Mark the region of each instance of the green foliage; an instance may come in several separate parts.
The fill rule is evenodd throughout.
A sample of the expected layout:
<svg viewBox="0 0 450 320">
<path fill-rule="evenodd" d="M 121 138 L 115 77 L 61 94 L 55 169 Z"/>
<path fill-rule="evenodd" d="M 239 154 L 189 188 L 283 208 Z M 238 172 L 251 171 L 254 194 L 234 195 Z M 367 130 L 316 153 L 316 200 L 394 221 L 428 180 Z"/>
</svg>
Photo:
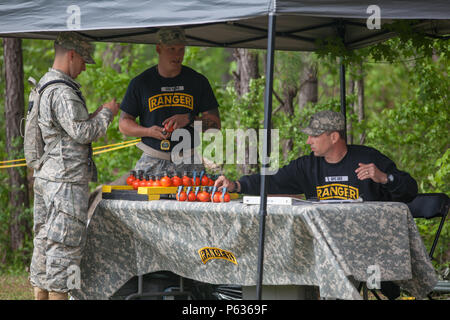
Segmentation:
<svg viewBox="0 0 450 320">
<path fill-rule="evenodd" d="M 428 180 L 432 187 L 435 192 L 442 192 L 447 193 L 449 189 L 450 177 L 450 149 L 447 149 L 442 157 L 436 160 L 434 167 L 436 171 L 428 175 Z"/>
<path fill-rule="evenodd" d="M 411 65 L 397 64 L 396 68 L 402 71 L 397 74 L 391 74 L 391 79 L 398 77 L 407 78 L 409 92 L 400 99 L 391 99 L 390 106 L 377 110 L 378 115 L 369 123 L 368 142 L 383 151 L 397 161 L 402 168 L 408 170 L 419 182 L 421 192 L 441 192 L 450 193 L 449 180 L 445 181 L 445 177 L 448 176 L 448 153 L 449 142 L 448 138 L 450 115 L 448 111 L 448 74 L 450 67 L 445 57 L 446 53 L 442 52 L 439 57 L 423 59 L 418 59 Z M 439 169 L 435 179 L 430 177 L 434 177 L 435 169 Z M 402 52 L 400 46 L 397 52 Z M 435 167 L 438 163 L 440 168 Z"/>
<path fill-rule="evenodd" d="M 221 48 L 209 48 L 191 47 L 187 47 L 183 64 L 192 68 L 206 77 L 209 81 L 213 89 L 222 86 L 223 79 L 227 75 L 229 66 L 228 59 L 229 61 L 229 56 L 228 52 Z"/>
<path fill-rule="evenodd" d="M 391 40 L 386 44 L 392 52 L 388 54 L 379 55 L 392 62 L 388 65 L 373 65 L 370 72 L 376 76 L 372 81 L 367 77 L 367 98 L 374 101 L 369 114 L 370 119 L 367 123 L 367 144 L 372 145 L 396 161 L 398 167 L 409 172 L 417 180 L 419 187 L 419 192 L 437 192 L 450 193 L 449 137 L 450 127 L 450 115 L 448 105 L 448 91 L 449 85 L 448 74 L 450 70 L 449 61 L 449 45 L 447 41 L 425 39 L 420 41 L 415 36 L 411 38 L 405 37 Z M 436 251 L 434 264 L 440 268 L 444 268 L 449 263 L 444 260 L 448 253 L 448 244 L 450 240 L 450 232 L 448 227 L 443 229 Z M 429 250 L 439 223 L 439 219 L 425 220 L 416 220 L 417 225 L 426 245 Z"/>
<path fill-rule="evenodd" d="M 229 82 L 225 88 L 218 88 L 215 92 L 215 94 L 220 106 L 221 119 L 222 127 L 221 131 L 224 138 L 223 151 L 225 156 L 225 149 L 226 145 L 225 141 L 226 133 L 226 129 L 241 129 L 245 131 L 249 128 L 255 129 L 258 133 L 258 130 L 263 128 L 264 107 L 263 103 L 264 79 L 263 77 L 259 79 L 252 79 L 249 86 L 249 92 L 240 97 L 239 97 L 235 90 L 233 83 Z M 235 164 L 224 164 L 222 173 L 234 179 L 238 179 L 238 172 Z"/>
<path fill-rule="evenodd" d="M 305 135 L 299 130 L 306 125 L 311 114 L 324 109 L 340 110 L 339 85 L 339 62 L 341 56 L 347 67 L 347 79 L 365 78 L 365 121 L 358 123 L 355 115 L 348 114 L 348 120 L 353 122 L 353 135 L 366 134 L 365 144 L 375 147 L 395 161 L 400 169 L 408 171 L 419 183 L 420 192 L 439 192 L 450 193 L 449 109 L 448 105 L 449 41 L 430 39 L 413 32 L 408 22 L 398 22 L 386 27 L 398 33 L 400 37 L 368 48 L 349 51 L 338 38 L 324 39 L 322 48 L 318 53 L 276 52 L 275 63 L 274 90 L 280 94 L 288 86 L 299 86 L 300 72 L 305 64 L 314 62 L 318 65 L 319 92 L 318 103 L 299 110 L 295 102 L 292 116 L 277 109 L 279 103 L 274 96 L 273 105 L 272 127 L 279 130 L 280 141 L 290 138 L 295 144 L 285 159 L 280 156 L 280 166 L 303 154 L 309 153 Z M 223 138 L 227 129 L 263 129 L 265 77 L 251 80 L 249 93 L 240 98 L 236 93 L 230 75 L 236 68 L 235 62 L 230 60 L 230 51 L 222 48 L 205 48 L 189 47 L 186 51 L 184 63 L 206 76 L 210 82 L 220 106 Z M 117 44 L 98 43 L 95 55 L 96 64 L 87 66 L 86 70 L 77 79 L 81 84 L 89 111 L 93 112 L 97 107 L 113 98 L 120 102 L 131 79 L 157 63 L 157 54 L 154 45 L 119 44 L 126 54 L 112 62 L 111 53 Z M 0 170 L 0 263 L 6 262 L 11 270 L 23 270 L 23 261 L 30 252 L 32 245 L 31 237 L 27 239 L 24 247 L 15 253 L 9 252 L 9 191 L 7 170 Z M 136 147 L 130 147 L 94 156 L 99 172 L 99 183 L 91 183 L 91 190 L 101 183 L 113 181 L 133 168 L 141 153 Z M 41 40 L 23 40 L 23 54 L 26 98 L 30 89 L 26 79 L 31 76 L 38 80 L 53 63 L 53 42 Z M 135 139 L 119 133 L 117 116 L 104 137 L 94 143 L 94 147 Z M 448 247 L 450 240 L 450 228 L 444 228 L 436 253 L 436 266 L 441 268 L 447 265 Z M 437 228 L 437 221 L 416 221 L 428 249 Z M 5 122 L 0 120 L 0 157 L 6 160 L 5 145 Z M 235 179 L 240 175 L 235 165 L 225 164 L 220 170 L 229 177 Z M 4 75 L 4 71 L 0 75 L 0 92 L 5 90 Z M 351 106 L 357 96 L 347 94 L 347 105 Z M 24 209 L 24 214 L 31 219 L 33 211 L 32 207 Z M 0 112 L 4 112 L 4 95 L 0 95 Z M 0 46 L 0 63 L 3 67 L 3 46 Z M 265 51 L 259 51 L 261 65 Z M 280 143 L 279 153 L 283 154 Z"/>
</svg>

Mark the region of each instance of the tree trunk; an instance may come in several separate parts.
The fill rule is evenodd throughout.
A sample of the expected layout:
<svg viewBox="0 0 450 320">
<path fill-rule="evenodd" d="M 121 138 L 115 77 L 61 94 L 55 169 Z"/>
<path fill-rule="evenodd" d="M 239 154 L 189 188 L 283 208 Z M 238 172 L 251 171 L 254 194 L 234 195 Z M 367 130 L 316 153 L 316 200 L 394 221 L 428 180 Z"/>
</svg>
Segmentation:
<svg viewBox="0 0 450 320">
<path fill-rule="evenodd" d="M 127 55 L 131 56 L 131 46 L 129 45 L 123 45 L 118 43 L 114 43 L 109 45 L 102 55 L 103 57 L 104 64 L 109 66 L 119 73 L 123 72 L 125 70 L 121 70 L 121 64 L 116 62 L 116 59 L 121 59 Z M 131 66 L 132 60 L 131 57 L 128 63 L 128 70 Z"/>
<path fill-rule="evenodd" d="M 224 48 L 224 50 L 227 54 L 226 55 L 225 61 L 226 61 L 228 65 L 232 63 L 234 59 L 234 50 L 236 49 L 230 48 Z M 222 75 L 221 80 L 224 85 L 228 84 L 233 79 L 231 74 L 227 72 L 224 72 Z"/>
<path fill-rule="evenodd" d="M 16 159 L 23 158 L 23 142 L 20 132 L 20 123 L 22 118 L 24 118 L 24 102 L 23 69 L 21 39 L 7 39 L 3 39 L 5 72 L 5 110 L 6 132 L 6 149 L 9 159 Z M 24 239 L 26 234 L 32 235 L 30 225 L 27 220 L 23 215 L 24 209 L 29 207 L 29 198 L 27 186 L 26 170 L 22 167 L 8 168 L 9 180 L 9 188 L 10 232 L 11 250 L 17 250 L 23 246 Z"/>
<path fill-rule="evenodd" d="M 353 129 L 352 116 L 357 110 L 357 106 L 355 101 L 348 109 L 348 117 L 346 122 L 347 124 L 347 129 L 346 127 L 347 133 L 347 144 L 353 144 L 354 142 L 354 136 Z M 355 79 L 350 79 L 349 88 L 349 95 L 353 95 L 355 92 L 355 86 L 356 82 Z"/>
<path fill-rule="evenodd" d="M 313 62 L 305 63 L 305 65 L 300 76 L 299 102 L 299 109 L 302 110 L 309 102 L 313 103 L 317 103 L 318 99 L 318 88 L 317 69 L 317 65 Z"/>
<path fill-rule="evenodd" d="M 364 92 L 364 73 L 363 64 L 361 63 L 359 67 L 359 75 L 358 79 L 355 84 L 356 84 L 357 96 L 357 102 L 355 105 L 355 112 L 358 116 L 358 122 L 360 123 L 364 120 L 365 116 Z M 360 135 L 359 143 L 364 144 L 366 136 L 366 132 L 364 130 Z"/>
<path fill-rule="evenodd" d="M 258 55 L 257 53 L 247 49 L 234 49 L 233 56 L 237 63 L 237 70 L 233 74 L 235 85 L 235 89 L 239 98 L 249 92 L 250 88 L 250 80 L 253 79 L 259 78 Z M 249 164 L 249 148 L 245 148 L 245 164 L 237 165 L 239 173 L 242 175 L 247 175 L 251 173 L 258 168 L 257 164 Z M 252 109 L 252 104 L 247 107 Z M 240 128 L 246 130 L 249 128 Z"/>
<path fill-rule="evenodd" d="M 259 78 L 258 58 L 258 54 L 247 49 L 234 49 L 233 56 L 237 63 L 237 69 L 234 73 L 235 85 L 235 89 L 239 97 L 240 97 L 249 92 L 250 79 L 254 79 Z"/>
<path fill-rule="evenodd" d="M 294 117 L 294 99 L 297 94 L 298 90 L 298 88 L 296 87 L 287 85 L 283 91 L 283 103 L 281 107 L 281 109 L 284 113 L 290 117 Z M 294 144 L 292 138 L 290 138 L 283 141 L 283 156 L 285 160 L 287 160 L 289 155 L 289 153 L 293 148 Z"/>
<path fill-rule="evenodd" d="M 300 76 L 300 83 L 298 91 L 298 105 L 300 113 L 309 103 L 316 104 L 318 101 L 318 80 L 317 75 L 318 71 L 317 64 L 313 61 L 311 61 L 310 56 L 305 54 L 303 60 L 304 58 L 304 64 Z"/>
</svg>

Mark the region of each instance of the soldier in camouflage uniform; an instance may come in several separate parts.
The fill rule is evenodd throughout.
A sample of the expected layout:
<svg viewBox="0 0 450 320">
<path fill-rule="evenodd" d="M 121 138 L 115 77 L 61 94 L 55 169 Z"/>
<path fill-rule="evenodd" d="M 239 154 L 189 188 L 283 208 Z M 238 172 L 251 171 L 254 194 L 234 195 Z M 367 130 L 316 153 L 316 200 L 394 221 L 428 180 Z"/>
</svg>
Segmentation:
<svg viewBox="0 0 450 320">
<path fill-rule="evenodd" d="M 206 77 L 187 67 L 182 64 L 185 50 L 186 40 L 184 30 L 180 28 L 161 28 L 158 32 L 158 42 L 156 49 L 159 56 L 158 64 L 146 70 L 131 81 L 121 105 L 121 114 L 119 124 L 120 131 L 127 136 L 142 137 L 142 141 L 136 146 L 144 151 L 134 169 L 145 171 L 152 175 L 161 175 L 165 172 L 170 175 L 176 173 L 182 174 L 183 170 L 190 172 L 196 170 L 198 174 L 204 167 L 198 154 L 195 154 L 195 146 L 193 145 L 182 154 L 183 162 L 175 161 L 171 154 L 177 143 L 171 139 L 171 131 L 166 131 L 165 126 L 174 129 L 184 129 L 188 131 L 192 142 L 195 135 L 192 124 L 196 120 L 202 120 L 201 130 L 205 131 L 210 128 L 220 129 L 220 119 L 217 101 Z M 135 122 L 138 117 L 140 122 Z M 201 112 L 201 118 L 197 116 Z"/>
<path fill-rule="evenodd" d="M 35 290 L 35 299 L 67 299 L 67 293 L 80 280 L 69 276 L 80 276 L 76 269 L 79 265 L 85 241 L 89 193 L 88 182 L 96 179 L 96 171 L 92 156 L 92 142 L 105 134 L 108 126 L 118 112 L 119 105 L 113 100 L 98 108 L 93 114 L 89 114 L 78 83 L 74 80 L 85 68 L 85 63 L 93 64 L 92 54 L 94 47 L 74 32 L 59 33 L 55 43 L 55 57 L 53 66 L 39 81 L 38 88 L 53 80 L 62 80 L 66 82 L 53 84 L 43 91 L 39 107 L 39 125 L 46 148 L 56 139 L 60 142 L 49 152 L 49 156 L 40 169 L 34 172 L 34 248 L 30 270 L 30 281 Z"/>
</svg>

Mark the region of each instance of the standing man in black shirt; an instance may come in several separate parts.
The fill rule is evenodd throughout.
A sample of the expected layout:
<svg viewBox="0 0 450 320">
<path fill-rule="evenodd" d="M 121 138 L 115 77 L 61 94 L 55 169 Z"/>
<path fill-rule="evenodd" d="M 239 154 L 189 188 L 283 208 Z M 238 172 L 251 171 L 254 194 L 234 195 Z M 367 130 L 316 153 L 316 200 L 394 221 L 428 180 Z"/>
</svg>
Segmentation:
<svg viewBox="0 0 450 320">
<path fill-rule="evenodd" d="M 267 176 L 268 194 L 304 194 L 308 200 L 312 198 L 321 200 L 336 199 L 356 199 L 361 198 L 365 201 L 389 201 L 410 202 L 416 195 L 418 190 L 417 183 L 408 173 L 398 170 L 394 162 L 374 148 L 355 145 L 347 145 L 344 138 L 345 122 L 344 116 L 340 113 L 326 110 L 317 113 L 312 116 L 308 127 L 301 131 L 308 135 L 307 143 L 311 146 L 312 153 L 292 161 L 281 169 L 274 175 Z M 228 191 L 259 195 L 260 191 L 260 174 L 241 177 L 238 181 L 231 181 L 221 175 L 214 185 L 220 189 L 227 186 Z"/>
<path fill-rule="evenodd" d="M 122 111 L 119 122 L 119 130 L 127 136 L 142 137 L 142 141 L 137 146 L 144 151 L 134 169 L 147 171 L 151 174 L 161 174 L 165 171 L 170 174 L 175 172 L 196 170 L 199 172 L 204 169 L 199 158 L 194 161 L 195 135 L 193 124 L 194 120 L 202 120 L 202 131 L 212 128 L 220 129 L 221 124 L 217 101 L 206 77 L 188 67 L 182 65 L 185 51 L 186 40 L 184 30 L 180 28 L 161 28 L 158 33 L 158 42 L 156 49 L 159 56 L 158 64 L 146 70 L 131 81 L 120 107 Z M 181 128 L 186 129 L 190 135 L 191 149 L 181 155 L 183 160 L 181 164 L 172 162 L 171 153 L 175 145 L 184 141 L 171 140 L 172 131 Z M 139 117 L 139 124 L 135 121 Z M 201 113 L 201 117 L 197 116 Z"/>
</svg>

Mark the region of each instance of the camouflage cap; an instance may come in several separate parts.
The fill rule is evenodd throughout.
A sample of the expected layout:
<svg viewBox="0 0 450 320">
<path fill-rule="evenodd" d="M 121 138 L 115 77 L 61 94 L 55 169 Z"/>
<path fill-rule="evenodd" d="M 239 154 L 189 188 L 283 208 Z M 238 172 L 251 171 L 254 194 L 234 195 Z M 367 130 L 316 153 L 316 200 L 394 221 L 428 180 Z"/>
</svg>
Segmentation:
<svg viewBox="0 0 450 320">
<path fill-rule="evenodd" d="M 345 121 L 343 113 L 328 110 L 324 111 L 321 111 L 311 116 L 309 126 L 301 130 L 304 133 L 311 136 L 315 136 L 320 135 L 325 132 L 340 131 L 345 129 Z"/>
<path fill-rule="evenodd" d="M 75 32 L 62 32 L 58 34 L 56 41 L 55 39 L 55 43 L 69 50 L 73 50 L 79 54 L 84 60 L 88 64 L 96 64 L 92 57 L 92 55 L 95 49 L 94 45 L 88 42 L 77 33 Z"/>
<path fill-rule="evenodd" d="M 157 34 L 158 38 L 158 43 L 161 44 L 169 45 L 180 44 L 186 45 L 187 43 L 184 30 L 182 28 L 176 27 L 164 27 L 159 30 Z"/>
</svg>

